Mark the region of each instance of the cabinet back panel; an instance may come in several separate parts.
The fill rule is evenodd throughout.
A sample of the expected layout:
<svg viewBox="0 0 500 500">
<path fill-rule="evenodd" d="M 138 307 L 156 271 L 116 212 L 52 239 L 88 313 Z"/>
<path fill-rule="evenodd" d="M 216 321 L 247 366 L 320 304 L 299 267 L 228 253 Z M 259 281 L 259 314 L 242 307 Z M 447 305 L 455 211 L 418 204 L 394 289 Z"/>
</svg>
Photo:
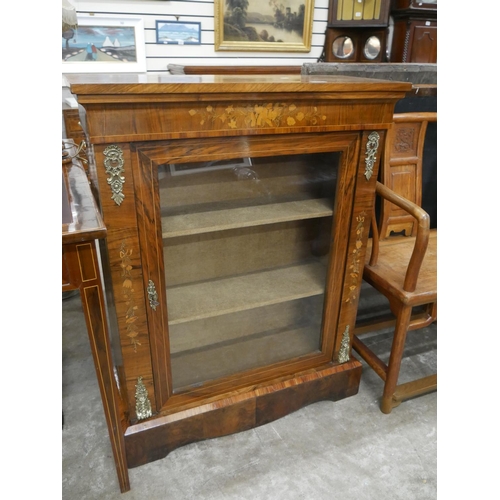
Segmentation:
<svg viewBox="0 0 500 500">
<path fill-rule="evenodd" d="M 167 287 L 228 276 L 237 275 L 300 262 L 313 257 L 320 257 L 327 254 L 332 221 L 331 217 L 301 221 L 297 221 L 224 231 L 207 233 L 168 239 L 168 244 L 164 246 L 163 252 Z"/>
<path fill-rule="evenodd" d="M 301 154 L 231 158 L 172 164 L 160 163 L 158 167 L 161 223 L 173 384 L 175 389 L 199 384 L 319 351 L 328 254 L 330 248 L 337 173 L 341 152 Z"/>
<path fill-rule="evenodd" d="M 259 309 L 258 318 L 255 322 L 255 311 L 244 311 L 206 320 L 191 322 L 185 326 L 177 325 L 171 328 L 171 345 L 179 348 L 171 357 L 174 391 L 187 386 L 197 385 L 240 372 L 319 351 L 320 347 L 320 320 L 322 312 L 323 295 Z"/>
<path fill-rule="evenodd" d="M 179 355 L 184 352 L 192 352 L 212 346 L 230 342 L 237 342 L 261 333 L 281 328 L 285 325 L 292 326 L 304 325 L 310 322 L 310 318 L 322 318 L 323 296 L 319 295 L 298 300 L 264 306 L 259 309 L 259 321 L 255 321 L 253 310 L 241 311 L 227 315 L 208 318 L 173 325 L 169 328 L 171 355 Z"/>
<path fill-rule="evenodd" d="M 243 206 L 251 206 L 274 202 L 278 200 L 316 198 L 321 197 L 327 188 L 333 188 L 338 162 L 338 154 L 317 153 L 313 155 L 282 156 L 274 158 L 239 158 L 223 161 L 159 166 L 160 203 L 162 208 L 162 215 L 168 215 Z"/>
</svg>

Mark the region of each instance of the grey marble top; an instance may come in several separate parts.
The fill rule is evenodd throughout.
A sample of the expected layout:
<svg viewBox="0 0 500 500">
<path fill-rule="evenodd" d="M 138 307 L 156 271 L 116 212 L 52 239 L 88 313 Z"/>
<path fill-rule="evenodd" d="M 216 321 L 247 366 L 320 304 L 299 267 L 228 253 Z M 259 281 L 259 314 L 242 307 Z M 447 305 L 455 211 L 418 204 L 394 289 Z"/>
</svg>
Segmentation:
<svg viewBox="0 0 500 500">
<path fill-rule="evenodd" d="M 301 69 L 301 74 L 306 75 L 334 75 L 355 76 L 388 80 L 409 82 L 413 84 L 437 84 L 437 64 L 403 63 L 304 63 Z"/>
</svg>

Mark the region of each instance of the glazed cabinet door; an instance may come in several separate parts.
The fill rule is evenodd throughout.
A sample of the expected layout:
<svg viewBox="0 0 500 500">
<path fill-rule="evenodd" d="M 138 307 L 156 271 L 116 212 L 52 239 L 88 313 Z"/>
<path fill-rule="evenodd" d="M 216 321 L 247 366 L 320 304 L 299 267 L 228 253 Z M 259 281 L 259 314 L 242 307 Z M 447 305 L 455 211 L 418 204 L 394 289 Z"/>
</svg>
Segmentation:
<svg viewBox="0 0 500 500">
<path fill-rule="evenodd" d="M 298 135 L 192 139 L 135 144 L 132 148 L 140 245 L 152 357 L 154 387 L 158 412 L 210 388 L 210 395 L 237 389 L 239 385 L 338 360 L 346 322 L 354 321 L 355 303 L 340 326 L 341 302 L 349 302 L 349 283 L 345 282 L 349 235 L 355 224 L 352 213 L 361 139 L 356 133 L 326 134 Z"/>
</svg>

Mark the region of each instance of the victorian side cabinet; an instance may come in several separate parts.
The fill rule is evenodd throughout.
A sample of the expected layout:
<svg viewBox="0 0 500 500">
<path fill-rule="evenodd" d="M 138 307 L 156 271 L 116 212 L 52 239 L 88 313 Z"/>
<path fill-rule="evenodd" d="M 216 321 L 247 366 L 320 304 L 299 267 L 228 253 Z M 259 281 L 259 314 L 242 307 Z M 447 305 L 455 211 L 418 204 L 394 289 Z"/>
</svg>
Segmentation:
<svg viewBox="0 0 500 500">
<path fill-rule="evenodd" d="M 129 490 L 128 469 L 166 456 L 172 450 L 187 443 L 254 428 L 319 400 L 337 400 L 357 394 L 362 366 L 350 353 L 379 160 L 396 102 L 412 89 L 408 83 L 339 76 L 177 76 L 153 74 L 67 75 L 72 93 L 76 95 L 89 146 L 90 176 L 96 184 L 107 236 L 103 260 L 110 332 L 105 348 L 112 352 L 112 367 L 98 366 L 96 370 L 115 373 L 105 381 L 115 386 L 103 393 L 103 405 L 113 409 L 108 425 L 121 491 Z"/>
</svg>

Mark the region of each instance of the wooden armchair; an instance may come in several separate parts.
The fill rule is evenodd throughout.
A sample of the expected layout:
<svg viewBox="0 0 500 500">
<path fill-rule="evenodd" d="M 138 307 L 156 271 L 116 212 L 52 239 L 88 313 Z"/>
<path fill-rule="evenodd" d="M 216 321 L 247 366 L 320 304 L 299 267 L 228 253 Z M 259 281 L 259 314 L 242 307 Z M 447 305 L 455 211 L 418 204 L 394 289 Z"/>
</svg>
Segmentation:
<svg viewBox="0 0 500 500">
<path fill-rule="evenodd" d="M 372 215 L 372 237 L 368 240 L 367 257 L 363 274 L 363 279 L 386 297 L 395 318 L 392 322 L 385 321 L 356 327 L 353 342 L 353 348 L 384 381 L 384 387 L 381 405 L 382 412 L 389 413 L 405 399 L 430 392 L 437 389 L 437 375 L 432 375 L 405 384 L 397 385 L 406 340 L 407 332 L 428 326 L 437 319 L 437 229 L 430 229 L 430 219 L 428 214 L 414 202 L 385 185 L 377 181 L 376 192 L 383 200 L 382 207 L 391 204 L 390 209 L 382 210 L 381 219 L 377 225 L 375 210 Z M 411 175 L 404 175 L 406 183 L 393 183 L 405 193 L 421 199 L 419 181 L 421 177 L 423 142 L 426 130 L 423 134 L 418 134 L 412 144 L 415 154 L 409 155 L 407 163 L 414 164 L 416 171 Z M 394 335 L 388 364 L 384 363 L 360 338 L 363 334 L 387 327 L 394 324 Z M 402 223 L 396 228 L 410 236 L 392 235 L 387 223 L 388 213 L 392 218 L 396 212 Z M 381 174 L 381 178 L 391 179 L 391 169 L 393 165 L 386 154 Z M 435 119 L 435 113 L 421 113 L 420 120 Z M 415 114 L 409 113 L 410 123 L 415 123 Z M 388 141 L 388 148 L 393 148 L 394 142 Z M 404 123 L 400 114 L 398 123 Z"/>
</svg>

